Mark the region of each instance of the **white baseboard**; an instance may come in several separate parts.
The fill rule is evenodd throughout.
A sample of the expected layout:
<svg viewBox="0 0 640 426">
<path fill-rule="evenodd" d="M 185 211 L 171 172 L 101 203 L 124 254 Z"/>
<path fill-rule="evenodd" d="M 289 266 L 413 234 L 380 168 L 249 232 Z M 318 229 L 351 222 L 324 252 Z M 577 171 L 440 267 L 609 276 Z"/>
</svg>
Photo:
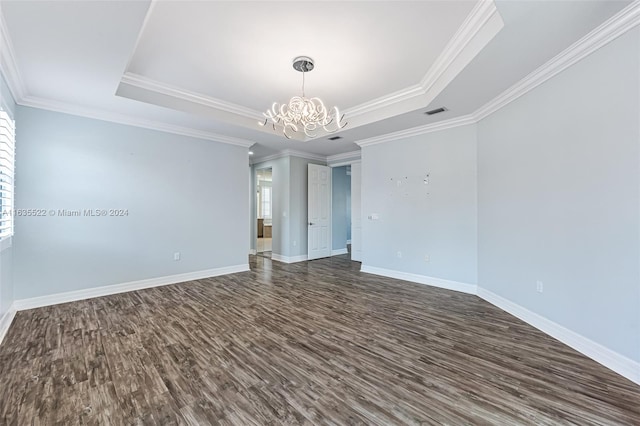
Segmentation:
<svg viewBox="0 0 640 426">
<path fill-rule="evenodd" d="M 361 272 L 373 274 L 422 284 L 461 292 L 475 295 L 477 292 L 477 286 L 473 284 L 464 283 L 432 277 L 416 274 L 381 268 L 364 265 L 361 266 Z"/>
<path fill-rule="evenodd" d="M 640 385 L 640 363 L 630 359 L 550 320 L 483 288 L 478 288 L 477 295 L 495 306 L 511 314 L 532 326 L 551 336 L 597 362 L 630 380 Z"/>
<path fill-rule="evenodd" d="M 350 239 L 346 241 L 347 246 L 348 245 L 351 244 L 351 240 Z"/>
<path fill-rule="evenodd" d="M 485 289 L 474 285 L 393 270 L 362 265 L 361 272 L 414 282 L 476 295 L 497 307 L 549 335 L 613 371 L 639 385 L 640 385 L 640 363 L 635 361 L 583 336 L 525 308 Z"/>
<path fill-rule="evenodd" d="M 273 253 L 272 254 L 272 260 L 273 260 L 285 263 L 295 263 L 305 261 L 309 258 L 306 254 L 297 256 L 284 256 L 279 254 Z"/>
<path fill-rule="evenodd" d="M 9 309 L 0 319 L 0 344 L 1 344 L 14 318 L 17 311 L 14 305 L 12 304 Z"/>
<path fill-rule="evenodd" d="M 341 248 L 343 249 L 332 250 L 331 255 L 332 256 L 348 254 L 348 249 L 346 248 Z"/>
<path fill-rule="evenodd" d="M 250 249 L 249 252 L 250 255 L 255 255 L 257 254 L 257 250 L 255 249 Z"/>
<path fill-rule="evenodd" d="M 144 289 L 217 276 L 246 271 L 250 270 L 248 263 L 232 266 L 212 269 L 141 280 L 119 284 L 79 290 L 26 299 L 16 300 L 13 304 L 15 310 L 23 310 L 58 304 L 115 294 Z"/>
<path fill-rule="evenodd" d="M 640 385 L 640 363 L 626 357 L 519 305 L 476 285 L 398 271 L 362 265 L 361 271 L 367 273 L 458 291 L 470 294 L 476 294 L 484 300 L 531 325 L 635 383 Z M 0 343 L 2 342 L 17 311 L 132 291 L 245 271 L 249 270 L 249 264 L 232 266 L 148 279 L 113 285 L 56 294 L 14 301 L 11 307 L 0 319 Z M 303 255 L 291 257 L 273 254 L 273 260 L 288 263 L 293 263 L 307 260 L 307 255 Z"/>
</svg>

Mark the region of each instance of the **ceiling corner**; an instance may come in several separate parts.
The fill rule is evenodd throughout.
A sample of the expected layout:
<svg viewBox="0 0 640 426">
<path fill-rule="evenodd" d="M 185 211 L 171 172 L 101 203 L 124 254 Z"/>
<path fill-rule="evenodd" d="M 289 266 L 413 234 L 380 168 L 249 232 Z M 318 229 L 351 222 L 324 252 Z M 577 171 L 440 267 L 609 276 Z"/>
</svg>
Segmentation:
<svg viewBox="0 0 640 426">
<path fill-rule="evenodd" d="M 21 76 L 15 56 L 13 45 L 3 14 L 0 12 L 0 69 L 16 103 L 20 103 L 24 97 L 28 95 L 28 91 Z"/>
</svg>

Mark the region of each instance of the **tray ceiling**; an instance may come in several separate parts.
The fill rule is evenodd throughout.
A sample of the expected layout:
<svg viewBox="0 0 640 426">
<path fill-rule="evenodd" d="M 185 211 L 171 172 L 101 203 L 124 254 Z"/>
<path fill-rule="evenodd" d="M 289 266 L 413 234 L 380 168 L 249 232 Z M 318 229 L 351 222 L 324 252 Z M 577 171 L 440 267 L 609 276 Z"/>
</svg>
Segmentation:
<svg viewBox="0 0 640 426">
<path fill-rule="evenodd" d="M 291 68 L 292 58 L 301 55 L 311 56 L 317 67 L 306 76 L 306 94 L 320 97 L 329 105 L 338 105 L 347 116 L 351 128 L 388 118 L 429 103 L 502 27 L 502 22 L 492 1 L 424 1 L 420 2 L 323 2 L 320 7 L 317 2 L 155 2 L 148 11 L 145 23 L 117 93 L 121 96 L 171 108 L 204 114 L 233 124 L 254 128 L 261 115 L 274 102 L 286 102 L 291 96 L 301 94 L 301 75 Z M 259 129 L 273 133 L 269 126 Z"/>
<path fill-rule="evenodd" d="M 418 83 L 472 10 L 474 1 L 430 1 L 405 3 L 400 8 L 396 2 L 285 2 L 278 3 L 266 2 L 251 3 L 239 2 L 158 2 L 153 6 L 126 71 L 164 84 L 261 111 L 267 109 L 274 100 L 284 100 L 300 92 L 301 74 L 292 69 L 292 58 L 301 55 L 311 56 L 317 67 L 306 76 L 307 94 L 319 96 L 346 109 Z"/>
<path fill-rule="evenodd" d="M 390 132 L 463 116 L 478 109 L 626 6 L 630 1 L 359 1 L 355 2 L 185 1 L 2 1 L 1 64 L 17 103 L 243 145 L 257 144 L 253 149 L 260 156 L 287 149 L 322 155 L 334 155 L 359 149 L 353 142 Z M 317 68 L 307 76 L 307 93 L 339 106 L 347 115 L 348 127 L 339 133 L 344 139 L 330 142 L 324 136 L 303 142 L 286 140 L 279 134 L 257 125 L 257 120 L 273 101 L 283 102 L 300 92 L 300 74 L 291 69 L 291 58 L 303 54 L 315 58 Z M 429 117 L 422 112 L 445 105 L 449 111 Z"/>
</svg>

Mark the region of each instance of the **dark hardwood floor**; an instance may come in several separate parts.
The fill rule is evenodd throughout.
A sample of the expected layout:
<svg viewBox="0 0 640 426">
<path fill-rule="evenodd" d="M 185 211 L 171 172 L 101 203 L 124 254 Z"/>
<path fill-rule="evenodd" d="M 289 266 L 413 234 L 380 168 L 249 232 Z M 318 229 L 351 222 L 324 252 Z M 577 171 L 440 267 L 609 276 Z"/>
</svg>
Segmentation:
<svg viewBox="0 0 640 426">
<path fill-rule="evenodd" d="M 640 425 L 640 387 L 474 296 L 359 273 L 359 264 L 350 262 L 347 256 L 289 265 L 254 256 L 250 259 L 253 271 L 19 312 L 0 348 L 0 425 L 109 424 L 225 424 L 248 425 L 309 424 L 536 424 L 540 425 L 563 424 Z"/>
</svg>

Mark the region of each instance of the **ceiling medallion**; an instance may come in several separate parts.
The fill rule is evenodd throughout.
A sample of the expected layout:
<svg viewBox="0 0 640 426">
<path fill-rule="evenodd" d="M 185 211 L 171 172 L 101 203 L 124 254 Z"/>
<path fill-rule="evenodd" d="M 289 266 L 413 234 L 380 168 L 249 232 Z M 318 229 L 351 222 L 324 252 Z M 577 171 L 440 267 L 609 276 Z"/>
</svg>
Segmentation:
<svg viewBox="0 0 640 426">
<path fill-rule="evenodd" d="M 275 131 L 277 125 L 282 126 L 282 132 L 286 138 L 291 139 L 291 132 L 303 131 L 306 136 L 312 138 L 318 135 L 314 132 L 321 128 L 328 133 L 333 133 L 345 127 L 347 123 L 343 122 L 344 116 L 340 116 L 337 105 L 329 111 L 320 98 L 307 98 L 304 91 L 305 73 L 310 72 L 315 67 L 312 58 L 301 56 L 294 59 L 292 68 L 302 73 L 302 96 L 293 96 L 286 105 L 274 102 L 271 108 L 264 113 L 265 118 L 264 122 L 258 122 L 263 127 L 270 121 Z"/>
</svg>

